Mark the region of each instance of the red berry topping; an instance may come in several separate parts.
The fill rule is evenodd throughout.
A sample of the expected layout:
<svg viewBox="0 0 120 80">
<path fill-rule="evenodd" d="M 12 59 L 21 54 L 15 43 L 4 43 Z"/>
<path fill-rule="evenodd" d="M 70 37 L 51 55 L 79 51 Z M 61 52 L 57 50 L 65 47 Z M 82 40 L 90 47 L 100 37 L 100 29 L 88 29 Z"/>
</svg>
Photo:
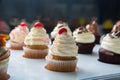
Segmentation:
<svg viewBox="0 0 120 80">
<path fill-rule="evenodd" d="M 42 28 L 43 26 L 44 25 L 40 22 L 36 22 L 34 25 L 35 28 L 39 28 L 38 27 Z"/>
<path fill-rule="evenodd" d="M 21 22 L 20 26 L 24 27 L 28 25 L 24 22 Z"/>
<path fill-rule="evenodd" d="M 59 34 L 61 34 L 68 31 L 67 30 L 66 28 L 61 28 L 58 33 Z"/>
</svg>

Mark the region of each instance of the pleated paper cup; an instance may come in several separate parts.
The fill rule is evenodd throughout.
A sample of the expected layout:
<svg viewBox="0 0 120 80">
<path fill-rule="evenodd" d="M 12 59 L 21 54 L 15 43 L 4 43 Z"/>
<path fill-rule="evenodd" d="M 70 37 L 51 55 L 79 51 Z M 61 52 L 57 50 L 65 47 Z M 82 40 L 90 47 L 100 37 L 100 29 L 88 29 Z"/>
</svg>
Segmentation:
<svg viewBox="0 0 120 80">
<path fill-rule="evenodd" d="M 23 47 L 24 52 L 23 56 L 27 58 L 37 58 L 35 59 L 40 58 L 45 58 L 45 57 L 48 53 L 48 48 L 46 49 L 41 50 L 26 48 L 28 47 Z"/>
<path fill-rule="evenodd" d="M 46 56 L 46 64 L 45 68 L 52 71 L 63 72 L 71 72 L 75 71 L 77 63 L 77 59 L 75 60 L 66 60 L 68 61 L 56 60 L 50 59 L 49 56 Z"/>
<path fill-rule="evenodd" d="M 10 48 L 16 50 L 22 50 L 23 48 L 23 44 L 21 43 L 22 44 L 13 42 L 10 41 Z"/>
</svg>

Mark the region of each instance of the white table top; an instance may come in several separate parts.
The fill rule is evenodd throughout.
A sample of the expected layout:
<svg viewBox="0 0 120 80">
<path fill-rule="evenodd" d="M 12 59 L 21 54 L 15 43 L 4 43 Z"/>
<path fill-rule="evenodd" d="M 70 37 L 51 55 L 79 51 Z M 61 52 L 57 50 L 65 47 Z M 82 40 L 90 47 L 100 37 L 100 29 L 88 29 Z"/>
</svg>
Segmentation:
<svg viewBox="0 0 120 80">
<path fill-rule="evenodd" d="M 86 78 L 99 76 L 111 74 L 120 73 L 120 65 L 116 65 L 103 63 L 98 61 L 97 58 L 98 60 L 98 50 L 100 46 L 98 45 L 96 45 L 93 51 L 93 54 L 91 55 L 79 54 L 78 57 L 78 62 L 76 72 L 58 72 L 50 71 L 44 68 L 45 64 L 45 59 L 29 59 L 22 57 L 23 51 L 21 50 L 11 50 L 11 54 L 8 68 L 8 72 L 11 76 L 9 80 L 80 80 Z"/>
</svg>

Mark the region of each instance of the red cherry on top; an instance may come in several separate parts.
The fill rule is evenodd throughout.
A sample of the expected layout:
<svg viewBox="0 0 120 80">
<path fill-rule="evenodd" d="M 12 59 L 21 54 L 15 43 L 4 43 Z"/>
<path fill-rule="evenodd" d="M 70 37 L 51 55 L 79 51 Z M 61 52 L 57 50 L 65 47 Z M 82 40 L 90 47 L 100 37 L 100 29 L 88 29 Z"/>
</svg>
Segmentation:
<svg viewBox="0 0 120 80">
<path fill-rule="evenodd" d="M 67 30 L 66 28 L 61 28 L 58 33 L 59 34 L 61 34 L 68 31 Z"/>
<path fill-rule="evenodd" d="M 34 28 L 39 28 L 37 27 L 42 28 L 43 26 L 43 24 L 41 22 L 37 22 L 34 24 Z"/>
<path fill-rule="evenodd" d="M 21 22 L 20 26 L 24 27 L 28 25 L 24 22 Z"/>
</svg>

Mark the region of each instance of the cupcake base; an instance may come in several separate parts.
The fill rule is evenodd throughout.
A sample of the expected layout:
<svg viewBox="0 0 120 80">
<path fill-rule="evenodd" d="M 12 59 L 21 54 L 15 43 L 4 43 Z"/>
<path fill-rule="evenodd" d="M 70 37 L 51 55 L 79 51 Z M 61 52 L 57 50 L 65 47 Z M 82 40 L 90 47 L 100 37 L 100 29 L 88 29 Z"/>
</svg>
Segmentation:
<svg viewBox="0 0 120 80">
<path fill-rule="evenodd" d="M 78 47 L 78 53 L 83 54 L 92 54 L 93 47 L 95 46 L 95 43 L 76 43 Z"/>
<path fill-rule="evenodd" d="M 3 74 L 5 75 L 0 75 L 0 80 L 7 80 L 11 77 L 10 76 L 9 74 Z"/>
<path fill-rule="evenodd" d="M 45 68 L 52 71 L 61 72 L 74 72 L 76 68 L 77 60 L 78 59 L 74 60 L 66 60 L 68 61 L 62 60 L 58 60 L 50 59 L 49 56 L 46 56 L 46 64 Z"/>
<path fill-rule="evenodd" d="M 120 55 L 115 53 L 102 48 L 100 48 L 99 51 L 99 59 L 98 60 L 102 62 L 114 64 L 120 64 Z"/>
<path fill-rule="evenodd" d="M 23 47 L 24 51 L 23 57 L 28 58 L 38 59 L 41 58 L 45 58 L 45 57 L 48 53 L 48 48 L 46 49 L 41 50 L 26 48 L 28 47 Z"/>
<path fill-rule="evenodd" d="M 11 41 L 10 44 L 10 49 L 18 50 L 22 50 L 23 48 L 23 44 L 21 42 L 21 44 L 14 42 Z"/>
</svg>

